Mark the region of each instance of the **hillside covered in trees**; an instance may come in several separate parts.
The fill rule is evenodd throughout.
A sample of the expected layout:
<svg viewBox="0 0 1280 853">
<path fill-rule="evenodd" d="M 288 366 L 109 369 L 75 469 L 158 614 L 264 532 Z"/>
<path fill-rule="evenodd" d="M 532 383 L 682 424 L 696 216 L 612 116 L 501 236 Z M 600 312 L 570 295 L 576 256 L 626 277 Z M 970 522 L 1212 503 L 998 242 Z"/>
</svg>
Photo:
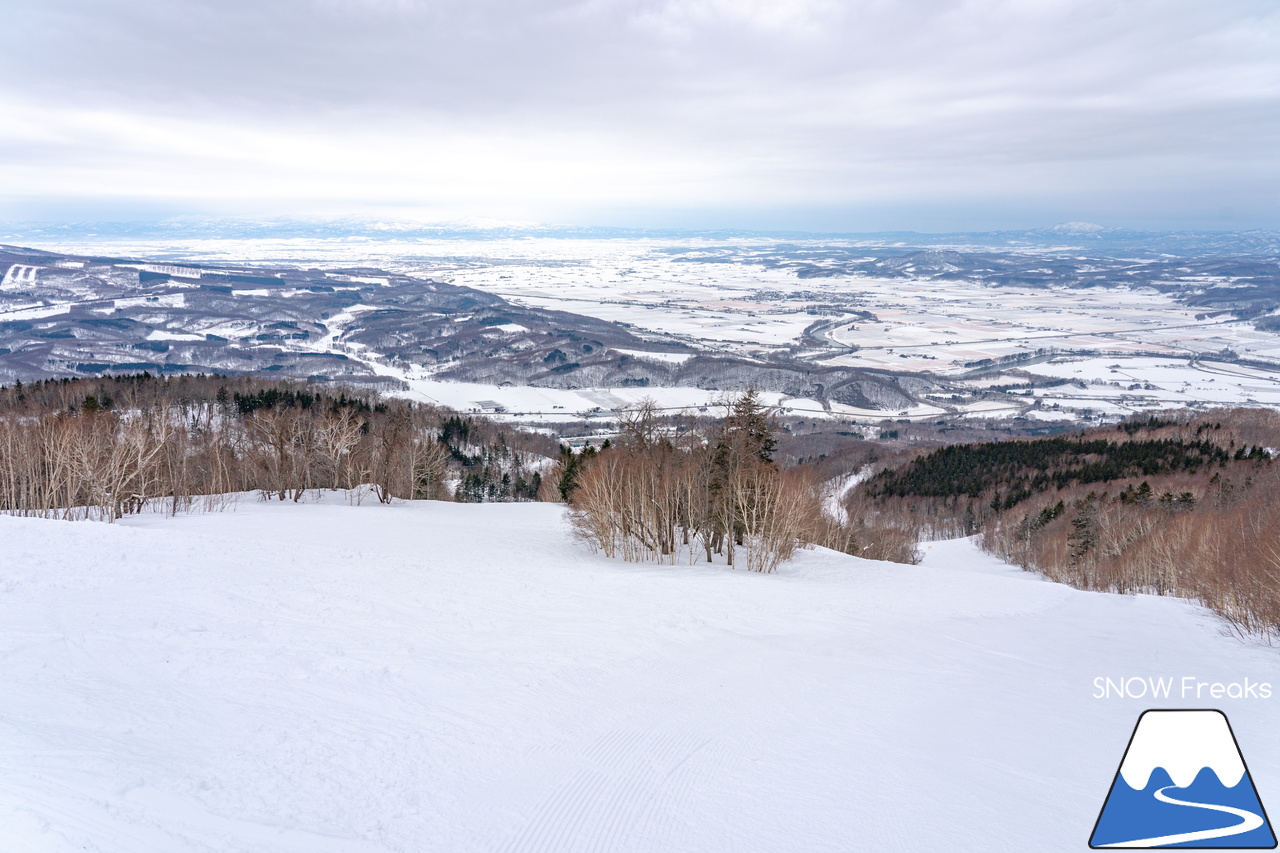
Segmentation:
<svg viewBox="0 0 1280 853">
<path fill-rule="evenodd" d="M 370 492 L 382 503 L 397 498 L 432 498 L 465 501 L 534 500 L 557 445 L 545 436 L 517 431 L 442 409 L 362 391 L 244 377 L 200 376 L 157 377 L 144 373 L 99 379 L 51 380 L 0 387 L 0 511 L 45 516 L 114 518 L 160 505 L 175 513 L 201 500 L 210 505 L 230 493 L 253 491 L 282 500 L 299 500 L 310 489 L 356 489 Z"/>
<path fill-rule="evenodd" d="M 980 534 L 984 548 L 1022 567 L 1086 589 L 1180 595 L 1201 600 L 1246 632 L 1280 634 L 1280 533 L 1273 522 L 1280 514 L 1280 468 L 1273 461 L 1280 451 L 1280 414 L 1259 408 L 1207 413 L 1170 412 L 1068 436 L 955 445 L 902 456 L 887 462 L 848 496 L 845 505 L 850 515 L 869 528 L 927 538 Z"/>
</svg>

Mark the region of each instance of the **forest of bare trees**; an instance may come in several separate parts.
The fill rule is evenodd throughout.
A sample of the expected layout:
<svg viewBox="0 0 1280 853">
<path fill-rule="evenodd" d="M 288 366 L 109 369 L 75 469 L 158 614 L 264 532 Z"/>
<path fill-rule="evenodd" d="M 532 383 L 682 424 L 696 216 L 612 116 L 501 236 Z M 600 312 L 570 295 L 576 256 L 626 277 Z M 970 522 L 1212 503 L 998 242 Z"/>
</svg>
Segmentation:
<svg viewBox="0 0 1280 853">
<path fill-rule="evenodd" d="M 1216 611 L 1242 632 L 1273 637 L 1280 635 L 1280 467 L 1273 460 L 1280 445 L 1280 415 L 1270 410 L 1246 409 L 1200 415 L 1183 412 L 1151 416 L 1069 437 L 952 446 L 910 456 L 859 487 L 849 499 L 850 514 L 885 531 L 913 529 L 933 538 L 979 533 L 984 548 L 1017 565 L 1079 588 L 1113 592 L 1173 595 L 1197 600 Z"/>
<path fill-rule="evenodd" d="M 1217 471 L 1207 478 L 1183 477 L 1153 485 L 1146 479 L 1110 489 L 1071 488 L 1002 514 L 984 527 L 983 546 L 1010 562 L 1079 588 L 1126 593 L 1140 592 L 1192 598 L 1212 608 L 1245 633 L 1280 637 L 1280 528 L 1280 481 L 1267 463 L 1255 460 L 1248 465 Z"/>
<path fill-rule="evenodd" d="M 280 500 L 298 500 L 310 490 L 354 488 L 386 503 L 395 498 L 530 499 L 538 491 L 538 462 L 555 446 L 543 437 L 520 434 L 409 401 L 384 399 L 370 392 L 325 391 L 299 384 L 244 378 L 187 376 L 162 378 L 143 375 L 97 380 L 52 380 L 0 389 L 0 512 L 50 517 L 114 519 L 149 508 L 176 513 L 199 505 L 214 509 L 231 494 L 252 491 Z"/>
</svg>

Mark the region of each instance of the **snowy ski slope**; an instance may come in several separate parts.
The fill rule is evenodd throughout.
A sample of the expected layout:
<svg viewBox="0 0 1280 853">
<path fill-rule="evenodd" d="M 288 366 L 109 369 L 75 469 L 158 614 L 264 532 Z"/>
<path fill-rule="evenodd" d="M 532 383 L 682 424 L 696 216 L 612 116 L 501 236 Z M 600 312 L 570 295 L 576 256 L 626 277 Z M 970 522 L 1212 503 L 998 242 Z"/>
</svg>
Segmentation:
<svg viewBox="0 0 1280 853">
<path fill-rule="evenodd" d="M 1047 851 L 1084 849 L 1136 718 L 1151 699 L 1094 699 L 1096 677 L 1165 676 L 1280 682 L 1277 650 L 1229 636 L 1209 613 L 1182 601 L 1079 592 L 1011 570 L 962 541 L 933 543 L 922 566 L 873 563 L 822 550 L 806 551 L 774 577 L 750 575 L 720 566 L 640 567 L 597 557 L 570 538 L 558 505 L 467 505 L 431 502 L 354 506 L 338 495 L 310 504 L 262 503 L 247 495 L 233 512 L 172 518 L 145 516 L 114 525 L 0 517 L 0 847 L 13 853 L 242 851 L 317 853 L 449 851 Z M 1264 802 L 1280 810 L 1280 733 L 1274 699 L 1222 699 Z M 1206 707 L 1193 698 L 1158 701 L 1157 707 Z"/>
</svg>

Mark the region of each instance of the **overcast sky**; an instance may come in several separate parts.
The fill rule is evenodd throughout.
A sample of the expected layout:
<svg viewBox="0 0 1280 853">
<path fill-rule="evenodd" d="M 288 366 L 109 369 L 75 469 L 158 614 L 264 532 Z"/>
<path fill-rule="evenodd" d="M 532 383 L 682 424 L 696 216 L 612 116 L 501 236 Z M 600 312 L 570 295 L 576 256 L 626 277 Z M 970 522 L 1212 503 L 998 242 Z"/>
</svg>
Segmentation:
<svg viewBox="0 0 1280 853">
<path fill-rule="evenodd" d="M 1040 226 L 1073 219 L 1152 228 L 1280 228 L 1280 4 L 1273 0 L 454 0 L 8 0 L 0 11 L 0 219 L 132 219 L 187 213 L 234 215 L 382 215 L 436 219 L 478 217 L 578 224 L 931 231 Z"/>
</svg>

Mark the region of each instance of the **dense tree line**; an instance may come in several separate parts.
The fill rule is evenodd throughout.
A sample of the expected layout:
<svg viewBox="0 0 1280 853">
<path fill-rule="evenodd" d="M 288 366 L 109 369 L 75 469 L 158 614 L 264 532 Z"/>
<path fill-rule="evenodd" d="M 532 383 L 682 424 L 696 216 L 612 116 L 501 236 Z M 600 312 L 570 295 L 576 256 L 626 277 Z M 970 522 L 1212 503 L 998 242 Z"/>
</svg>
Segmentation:
<svg viewBox="0 0 1280 853">
<path fill-rule="evenodd" d="M 901 468 L 882 471 L 868 489 L 874 496 L 965 497 L 974 498 L 995 492 L 993 509 L 1009 509 L 1034 494 L 1075 484 L 1107 483 L 1138 475 L 1149 477 L 1185 471 L 1192 474 L 1213 464 L 1224 466 L 1231 456 L 1226 450 L 1206 440 L 1189 441 L 1171 438 L 1118 440 L 1056 437 L 1043 439 L 963 444 L 944 447 L 917 458 Z"/>
<path fill-rule="evenodd" d="M 531 499 L 538 493 L 539 465 L 549 440 L 462 418 L 438 408 L 362 392 L 237 377 L 184 376 L 163 378 L 142 374 L 101 379 L 51 380 L 0 388 L 0 511 L 47 516 L 117 518 L 158 504 L 175 513 L 200 501 L 214 506 L 228 494 L 253 490 L 280 500 L 299 500 L 308 490 L 365 489 L 383 503 L 396 498 L 503 500 Z"/>
</svg>

